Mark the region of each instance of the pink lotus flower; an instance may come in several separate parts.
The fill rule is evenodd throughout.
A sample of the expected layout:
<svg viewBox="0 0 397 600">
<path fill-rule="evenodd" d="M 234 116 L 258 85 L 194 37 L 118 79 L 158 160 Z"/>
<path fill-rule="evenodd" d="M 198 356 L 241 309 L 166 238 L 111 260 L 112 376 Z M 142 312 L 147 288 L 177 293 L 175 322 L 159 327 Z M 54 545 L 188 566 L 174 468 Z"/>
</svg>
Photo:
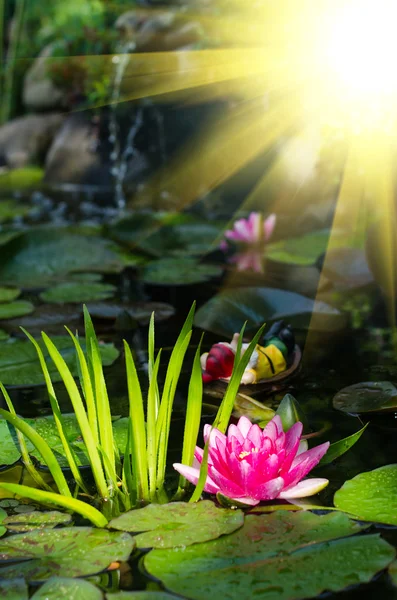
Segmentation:
<svg viewBox="0 0 397 600">
<path fill-rule="evenodd" d="M 266 243 L 270 238 L 276 225 L 276 214 L 271 214 L 265 221 L 259 212 L 251 212 L 247 219 L 238 219 L 234 224 L 233 229 L 225 231 L 225 238 L 239 244 L 258 245 L 256 244 Z M 223 241 L 221 244 L 221 249 L 227 249 L 227 242 Z"/>
<path fill-rule="evenodd" d="M 263 431 L 258 425 L 252 424 L 247 417 L 240 417 L 237 425 L 229 425 L 227 436 L 209 425 L 204 426 L 204 442 L 210 435 L 208 461 L 208 473 L 204 491 L 214 494 L 219 493 L 233 500 L 249 505 L 255 505 L 262 501 L 281 499 L 287 500 L 311 496 L 328 485 L 328 479 L 303 479 L 318 463 L 329 447 L 329 441 L 309 450 L 301 440 L 303 426 L 301 422 L 296 423 L 284 434 L 280 417 L 276 415 L 266 426 Z M 191 483 L 197 484 L 204 450 L 196 446 L 194 463 L 192 467 L 177 463 L 172 466 Z"/>
</svg>

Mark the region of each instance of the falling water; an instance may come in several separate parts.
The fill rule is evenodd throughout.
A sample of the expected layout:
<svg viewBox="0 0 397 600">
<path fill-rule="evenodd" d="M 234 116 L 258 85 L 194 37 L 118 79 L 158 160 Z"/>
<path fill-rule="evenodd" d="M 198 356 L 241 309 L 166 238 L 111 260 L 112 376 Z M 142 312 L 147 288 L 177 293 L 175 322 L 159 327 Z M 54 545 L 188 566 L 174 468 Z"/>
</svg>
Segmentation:
<svg viewBox="0 0 397 600">
<path fill-rule="evenodd" d="M 125 207 L 126 201 L 124 190 L 124 181 L 126 176 L 129 159 L 135 154 L 134 141 L 137 134 L 142 124 L 143 118 L 142 109 L 139 109 L 133 117 L 133 122 L 128 134 L 125 144 L 123 149 L 120 139 L 119 122 L 118 124 L 117 113 L 118 104 L 120 100 L 122 80 L 127 66 L 130 60 L 130 54 L 135 50 L 135 43 L 130 41 L 122 46 L 120 53 L 114 56 L 112 61 L 115 66 L 115 73 L 113 83 L 113 89 L 111 98 L 109 130 L 110 131 L 109 140 L 112 145 L 112 150 L 110 157 L 113 165 L 111 171 L 114 180 L 115 188 L 115 199 L 116 205 L 120 210 Z"/>
</svg>

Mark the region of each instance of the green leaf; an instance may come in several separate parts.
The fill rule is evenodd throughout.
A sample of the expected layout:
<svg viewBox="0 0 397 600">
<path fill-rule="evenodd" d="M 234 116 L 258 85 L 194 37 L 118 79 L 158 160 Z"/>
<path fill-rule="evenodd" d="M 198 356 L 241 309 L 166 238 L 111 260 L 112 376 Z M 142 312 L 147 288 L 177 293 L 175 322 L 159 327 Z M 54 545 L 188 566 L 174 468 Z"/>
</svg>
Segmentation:
<svg viewBox="0 0 397 600">
<path fill-rule="evenodd" d="M 0 419 L 0 465 L 11 465 L 20 459 L 21 455 L 18 439 L 15 429 L 8 424 L 4 419 Z M 30 444 L 30 449 L 33 447 Z"/>
<path fill-rule="evenodd" d="M 10 565 L 0 568 L 0 578 L 24 577 L 29 582 L 43 581 L 51 577 L 67 573 L 69 577 L 82 577 L 97 573 L 105 569 L 114 561 L 122 561 L 128 559 L 135 545 L 132 537 L 126 533 L 111 532 L 105 529 L 99 529 L 88 527 L 72 527 L 59 529 L 45 529 L 24 534 L 17 534 L 0 541 L 0 557 L 2 561 L 13 561 Z"/>
<path fill-rule="evenodd" d="M 326 251 L 331 230 L 327 229 L 326 230 L 310 233 L 300 237 L 292 238 L 288 238 L 275 243 L 268 244 L 266 247 L 266 256 L 274 261 L 297 265 L 313 265 L 319 257 Z"/>
<path fill-rule="evenodd" d="M 7 517 L 7 513 L 1 508 L 0 509 L 0 537 L 4 535 L 6 533 L 7 529 L 2 523 L 4 523 L 4 522 Z"/>
<path fill-rule="evenodd" d="M 189 217 L 178 212 L 173 212 L 158 211 L 154 212 L 142 212 L 127 216 L 111 224 L 109 228 L 110 237 L 123 244 L 128 246 L 132 249 L 139 247 L 144 248 L 149 254 L 153 254 L 151 248 L 147 241 L 151 237 L 158 237 L 157 233 L 163 225 L 172 225 L 189 221 Z"/>
<path fill-rule="evenodd" d="M 261 324 L 282 319 L 286 319 L 293 327 L 304 329 L 314 326 L 318 331 L 334 331 L 343 328 L 346 323 L 346 317 L 336 309 L 320 301 L 316 302 L 309 298 L 295 293 L 283 290 L 263 287 L 245 287 L 228 289 L 216 295 L 199 309 L 196 314 L 195 325 L 204 329 L 220 335 L 229 337 L 241 328 L 243 322 L 247 321 L 247 332 L 256 331 Z M 315 323 L 311 321 L 312 315 L 316 316 Z"/>
<path fill-rule="evenodd" d="M 15 578 L 2 581 L 0 579 L 0 597 L 4 600 L 28 600 L 29 596 L 27 584 L 23 578 Z"/>
<path fill-rule="evenodd" d="M 40 588 L 31 598 L 31 600 L 48 600 L 51 598 L 58 600 L 102 600 L 103 596 L 100 589 L 88 581 L 64 577 L 52 577 L 46 582 Z"/>
<path fill-rule="evenodd" d="M 39 360 L 35 349 L 30 341 L 15 339 L 11 339 L 5 343 L 0 344 L 0 371 L 3 384 L 8 385 L 18 385 L 29 386 L 33 385 L 44 384 L 44 377 L 42 373 Z M 71 371 L 73 376 L 77 376 L 78 372 L 75 348 L 69 336 L 53 336 L 52 340 L 60 352 Z M 104 365 L 109 365 L 113 363 L 120 354 L 113 344 L 105 344 L 100 346 L 100 350 L 102 359 Z M 62 380 L 55 366 L 49 356 L 49 354 L 42 340 L 36 340 L 43 352 L 52 381 L 53 383 Z M 84 349 L 84 340 L 81 340 L 82 345 Z"/>
<path fill-rule="evenodd" d="M 342 487 L 335 494 L 334 499 L 334 503 L 337 508 L 356 516 L 362 520 L 379 522 L 397 526 L 397 464 L 391 464 L 368 472 L 362 473 L 350 480 L 346 481 Z"/>
<path fill-rule="evenodd" d="M 376 573 L 385 568 L 395 557 L 395 549 L 377 535 L 354 536 L 362 527 L 342 514 L 336 512 L 321 517 L 305 511 L 294 513 L 279 511 L 270 515 L 246 516 L 244 526 L 233 534 L 208 542 L 186 547 L 182 553 L 171 550 L 154 550 L 145 556 L 144 565 L 149 574 L 162 582 L 168 590 L 186 597 L 199 600 L 206 597 L 222 598 L 226 600 L 239 600 L 245 597 L 248 589 L 250 597 L 266 600 L 288 600 L 315 597 L 325 591 L 338 591 L 350 586 L 370 581 Z"/>
<path fill-rule="evenodd" d="M 108 302 L 106 303 L 88 303 L 87 308 L 92 318 L 115 320 L 122 316 L 125 312 L 134 321 L 144 324 L 149 323 L 151 315 L 154 311 L 156 318 L 156 322 L 167 319 L 175 314 L 175 310 L 171 305 L 160 302 L 146 302 L 120 303 Z"/>
<path fill-rule="evenodd" d="M 44 176 L 44 171 L 42 168 L 30 166 L 31 167 L 16 168 L 4 173 L 0 174 L 0 189 L 13 191 L 18 190 L 27 190 L 37 188 L 42 181 Z"/>
<path fill-rule="evenodd" d="M 113 297 L 117 288 L 113 285 L 97 282 L 70 282 L 68 283 L 61 283 L 45 291 L 40 294 L 40 299 L 45 302 L 54 303 L 79 303 L 98 300 L 102 300 Z"/>
<path fill-rule="evenodd" d="M 71 515 L 57 511 L 33 511 L 26 513 L 9 515 L 4 521 L 4 523 L 9 531 L 16 532 L 25 532 L 37 529 L 50 528 L 56 527 L 60 525 L 68 525 L 71 523 L 72 519 Z"/>
<path fill-rule="evenodd" d="M 14 288 L 0 287 L 0 303 L 11 302 L 13 301 L 21 294 L 21 290 L 17 288 Z"/>
<path fill-rule="evenodd" d="M 220 277 L 223 269 L 215 265 L 199 263 L 196 259 L 188 257 L 184 258 L 164 258 L 148 263 L 144 268 L 140 277 L 143 282 L 156 285 L 187 285 L 205 282 L 215 277 Z"/>
<path fill-rule="evenodd" d="M 2 259 L 0 267 L 0 281 L 10 283 L 20 284 L 24 287 L 36 287 L 52 281 L 62 279 L 68 273 L 81 271 L 120 272 L 124 267 L 124 261 L 117 255 L 118 247 L 108 240 L 98 237 L 73 234 L 66 228 L 53 228 L 39 227 L 26 232 L 2 246 Z"/>
<path fill-rule="evenodd" d="M 339 391 L 333 398 L 333 405 L 335 409 L 351 414 L 369 413 L 376 412 L 395 412 L 397 405 L 397 389 L 391 382 L 385 381 L 370 382 L 363 382 L 346 387 Z"/>
<path fill-rule="evenodd" d="M 220 536 L 234 531 L 242 526 L 244 521 L 244 514 L 240 511 L 217 508 L 211 501 L 203 501 L 195 504 L 191 504 L 183 502 L 177 502 L 163 505 L 153 504 L 149 505 L 144 508 L 130 511 L 110 521 L 108 527 L 129 532 L 140 532 L 134 538 L 138 548 L 165 548 L 186 547 L 201 542 L 218 538 Z"/>
<path fill-rule="evenodd" d="M 301 407 L 294 397 L 290 394 L 286 394 L 281 401 L 279 406 L 276 411 L 276 413 L 281 419 L 284 432 L 288 431 L 294 424 L 298 422 L 302 422 L 304 426 L 304 431 L 309 431 L 307 419 Z"/>
<path fill-rule="evenodd" d="M 331 444 L 325 456 L 320 460 L 319 466 L 323 466 L 332 462 L 345 453 L 358 441 L 364 432 L 367 427 L 369 423 L 368 423 L 357 432 L 335 443 Z"/>
<path fill-rule="evenodd" d="M 238 393 L 235 399 L 234 404 L 233 416 L 238 417 L 245 416 L 253 422 L 260 423 L 268 423 L 275 415 L 275 411 L 269 407 L 249 396 L 241 393 Z"/>
<path fill-rule="evenodd" d="M 10 319 L 30 314 L 34 311 L 34 305 L 30 302 L 22 300 L 15 300 L 17 301 L 0 304 L 0 319 Z"/>
<path fill-rule="evenodd" d="M 161 591 L 121 591 L 114 593 L 106 593 L 106 600 L 178 600 L 178 597 Z"/>
</svg>

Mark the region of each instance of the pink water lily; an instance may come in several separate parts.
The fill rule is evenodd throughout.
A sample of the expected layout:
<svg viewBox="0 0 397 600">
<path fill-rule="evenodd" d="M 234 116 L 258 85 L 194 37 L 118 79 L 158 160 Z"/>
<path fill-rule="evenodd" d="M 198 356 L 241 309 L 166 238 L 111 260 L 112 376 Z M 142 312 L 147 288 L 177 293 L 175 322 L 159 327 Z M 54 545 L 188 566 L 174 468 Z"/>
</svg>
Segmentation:
<svg viewBox="0 0 397 600">
<path fill-rule="evenodd" d="M 318 463 L 329 447 L 329 441 L 309 450 L 302 442 L 301 437 L 303 426 L 300 422 L 295 424 L 284 434 L 280 417 L 276 415 L 263 430 L 257 425 L 251 423 L 247 417 L 240 417 L 237 425 L 230 425 L 226 435 L 208 425 L 204 426 L 204 440 L 206 444 L 209 435 L 208 473 L 204 491 L 214 494 L 219 493 L 233 500 L 249 505 L 255 505 L 262 501 L 281 499 L 289 500 L 311 496 L 327 486 L 329 480 L 320 478 L 303 479 Z M 191 483 L 197 484 L 204 450 L 196 446 L 193 467 L 177 463 L 172 466 Z"/>
<path fill-rule="evenodd" d="M 264 220 L 261 214 L 257 212 L 251 212 L 247 219 L 241 218 L 234 222 L 233 229 L 225 231 L 225 238 L 239 244 L 246 244 L 253 245 L 267 242 L 270 238 L 275 227 L 276 221 L 276 215 L 272 214 Z M 226 249 L 228 244 L 224 241 L 221 245 L 221 249 Z"/>
</svg>

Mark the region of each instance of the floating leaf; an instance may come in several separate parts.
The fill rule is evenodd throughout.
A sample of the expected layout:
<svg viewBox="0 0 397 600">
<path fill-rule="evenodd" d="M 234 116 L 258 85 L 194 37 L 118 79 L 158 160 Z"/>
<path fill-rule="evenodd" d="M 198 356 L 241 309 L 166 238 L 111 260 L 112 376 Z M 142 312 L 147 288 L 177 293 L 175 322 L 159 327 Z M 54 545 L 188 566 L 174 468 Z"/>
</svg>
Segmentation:
<svg viewBox="0 0 397 600">
<path fill-rule="evenodd" d="M 185 546 L 216 538 L 224 534 L 232 532 L 242 526 L 244 519 L 243 513 L 239 511 L 219 509 L 210 501 L 203 501 L 198 503 L 191 503 L 177 502 L 163 505 L 151 504 L 144 508 L 127 512 L 111 521 L 108 526 L 115 529 L 132 532 L 142 532 L 134 537 L 139 548 L 173 548 L 177 546 Z"/>
<path fill-rule="evenodd" d="M 397 525 L 397 464 L 391 464 L 368 472 L 362 473 L 350 480 L 346 481 L 342 487 L 335 494 L 334 499 L 334 503 L 337 508 L 356 516 L 361 519 L 371 521 L 386 523 L 392 525 Z"/>
<path fill-rule="evenodd" d="M 0 303 L 8 302 L 12 302 L 14 300 L 20 295 L 21 291 L 20 289 L 16 288 L 12 288 L 0 287 Z"/>
<path fill-rule="evenodd" d="M 28 582 L 41 581 L 65 573 L 72 577 L 86 576 L 97 573 L 105 569 L 114 561 L 120 561 L 128 559 L 135 545 L 132 537 L 128 533 L 111 532 L 105 529 L 99 529 L 88 527 L 70 527 L 58 529 L 44 529 L 23 534 L 17 534 L 0 541 L 0 562 L 12 561 L 11 565 L 0 567 L 0 578 L 11 578 L 23 576 Z"/>
<path fill-rule="evenodd" d="M 275 416 L 275 411 L 258 401 L 242 393 L 238 393 L 235 399 L 233 415 L 237 417 L 245 416 L 253 422 L 263 423 L 271 420 Z"/>
<path fill-rule="evenodd" d="M 325 252 L 327 248 L 330 232 L 329 229 L 312 233 L 299 237 L 286 239 L 275 243 L 268 244 L 266 247 L 266 256 L 274 261 L 283 262 L 296 265 L 313 265 L 320 256 Z"/>
<path fill-rule="evenodd" d="M 44 380 L 36 351 L 32 343 L 28 340 L 12 339 L 0 345 L 0 374 L 1 380 L 4 385 L 11 385 L 26 386 L 43 384 Z M 76 360 L 76 354 L 74 346 L 69 336 L 54 336 L 52 340 L 60 352 L 74 376 L 78 376 L 78 370 Z M 112 364 L 120 354 L 113 344 L 100 344 L 100 351 L 103 363 L 106 366 Z M 62 380 L 54 364 L 50 358 L 46 346 L 42 340 L 37 340 L 44 354 L 51 377 L 53 382 Z M 84 350 L 84 341 L 82 338 L 81 342 Z"/>
<path fill-rule="evenodd" d="M 35 287 L 64 277 L 67 273 L 79 271 L 120 272 L 125 267 L 125 259 L 118 255 L 120 249 L 108 240 L 98 237 L 78 235 L 70 233 L 67 229 L 51 229 L 42 227 L 33 229 L 12 240 L 2 247 L 2 259 L 0 267 L 0 281 L 20 284 L 26 287 Z"/>
<path fill-rule="evenodd" d="M 114 593 L 106 593 L 106 600 L 178 600 L 178 597 L 175 596 L 162 591 L 121 591 Z"/>
<path fill-rule="evenodd" d="M 15 300 L 17 301 L 1 304 L 0 305 L 0 319 L 11 319 L 17 317 L 23 316 L 29 314 L 33 312 L 35 308 L 33 304 L 27 301 L 21 300 Z"/>
<path fill-rule="evenodd" d="M 59 334 L 60 330 L 64 334 L 64 325 L 69 326 L 72 330 L 75 329 L 82 313 L 82 306 L 65 305 L 61 307 L 53 304 L 45 304 L 37 306 L 34 313 L 28 316 L 3 322 L 2 326 L 8 330 L 16 330 L 20 331 L 20 327 L 23 327 L 30 332 L 36 328 L 40 331 L 44 329 L 48 333 L 52 333 Z"/>
<path fill-rule="evenodd" d="M 52 598 L 58 600 L 102 600 L 103 596 L 101 590 L 90 582 L 80 579 L 76 579 L 65 577 L 51 577 L 47 582 L 43 584 L 37 592 L 32 596 L 32 600 L 48 600 Z"/>
<path fill-rule="evenodd" d="M 21 456 L 18 439 L 14 428 L 9 425 L 4 419 L 0 419 L 0 465 L 11 465 L 20 459 Z"/>
<path fill-rule="evenodd" d="M 0 200 L 0 223 L 4 223 L 12 220 L 16 218 L 20 218 L 25 216 L 29 214 L 32 210 L 32 206 L 26 204 L 22 204 L 13 199 L 8 200 Z"/>
<path fill-rule="evenodd" d="M 328 464 L 335 460 L 341 456 L 349 450 L 360 438 L 364 432 L 368 425 L 368 422 L 365 426 L 355 433 L 335 443 L 331 444 L 325 455 L 321 460 L 319 464 L 321 466 Z"/>
<path fill-rule="evenodd" d="M 2 524 L 7 517 L 7 513 L 1 508 L 0 509 L 0 537 L 4 535 L 6 533 L 7 529 Z"/>
<path fill-rule="evenodd" d="M 158 230 L 163 226 L 168 226 L 189 221 L 189 216 L 175 212 L 167 212 L 159 211 L 157 212 L 146 212 L 136 213 L 118 220 L 109 227 L 109 233 L 111 237 L 117 241 L 127 245 L 132 248 L 140 246 L 145 248 L 151 255 L 153 253 L 146 242 L 148 238 L 156 235 Z"/>
<path fill-rule="evenodd" d="M 114 296 L 117 288 L 114 285 L 97 282 L 71 282 L 67 283 L 61 283 L 45 291 L 40 294 L 40 299 L 45 302 L 54 303 L 82 303 L 97 300 L 103 300 Z"/>
<path fill-rule="evenodd" d="M 304 296 L 283 290 L 263 287 L 248 287 L 237 289 L 229 289 L 222 292 L 212 298 L 197 311 L 195 319 L 195 325 L 220 335 L 230 336 L 235 332 L 240 330 L 243 323 L 247 321 L 247 331 L 257 330 L 264 322 L 275 321 L 281 319 L 285 319 L 294 326 L 298 328 L 308 328 L 311 322 L 312 315 L 317 316 L 312 325 L 319 331 L 333 331 L 341 329 L 346 323 L 346 317 L 336 309 L 322 302 L 316 302 Z"/>
<path fill-rule="evenodd" d="M 28 600 L 29 596 L 27 582 L 22 578 L 17 578 L 1 581 L 0 579 L 0 596 L 2 600 Z"/>
<path fill-rule="evenodd" d="M 395 411 L 397 407 L 397 389 L 393 384 L 387 381 L 373 382 L 363 382 L 346 387 L 339 391 L 333 398 L 333 405 L 335 409 L 351 414 L 356 414 L 372 412 L 386 412 Z"/>
<path fill-rule="evenodd" d="M 175 309 L 171 305 L 160 302 L 140 302 L 124 304 L 118 303 L 106 303 L 88 303 L 87 308 L 92 318 L 97 318 L 115 320 L 126 312 L 132 319 L 144 324 L 148 323 L 152 312 L 155 312 L 155 321 L 161 321 L 167 319 L 175 314 Z"/>
<path fill-rule="evenodd" d="M 222 269 L 218 266 L 207 264 L 201 264 L 196 259 L 187 257 L 188 258 L 166 258 L 153 261 L 147 264 L 141 275 L 141 279 L 147 283 L 162 285 L 185 285 L 199 283 L 207 281 L 222 274 Z"/>
<path fill-rule="evenodd" d="M 181 553 L 174 550 L 154 550 L 144 557 L 144 566 L 151 575 L 160 580 L 170 591 L 198 600 L 208 597 L 218 597 L 227 600 L 238 600 L 247 596 L 247 589 L 251 598 L 271 600 L 288 600 L 313 597 L 325 591 L 339 591 L 349 586 L 370 581 L 375 574 L 386 567 L 395 557 L 395 549 L 377 535 L 354 536 L 362 527 L 342 514 L 336 513 L 319 516 L 306 512 L 290 513 L 286 511 L 278 511 L 270 515 L 246 516 L 244 526 L 233 534 L 208 542 L 187 547 Z"/>
<path fill-rule="evenodd" d="M 32 510 L 31 512 L 11 515 L 4 519 L 4 523 L 9 531 L 18 532 L 25 532 L 37 529 L 52 528 L 61 525 L 66 525 L 70 524 L 72 520 L 72 516 L 69 514 L 56 511 L 47 511 L 43 512 Z"/>
</svg>

